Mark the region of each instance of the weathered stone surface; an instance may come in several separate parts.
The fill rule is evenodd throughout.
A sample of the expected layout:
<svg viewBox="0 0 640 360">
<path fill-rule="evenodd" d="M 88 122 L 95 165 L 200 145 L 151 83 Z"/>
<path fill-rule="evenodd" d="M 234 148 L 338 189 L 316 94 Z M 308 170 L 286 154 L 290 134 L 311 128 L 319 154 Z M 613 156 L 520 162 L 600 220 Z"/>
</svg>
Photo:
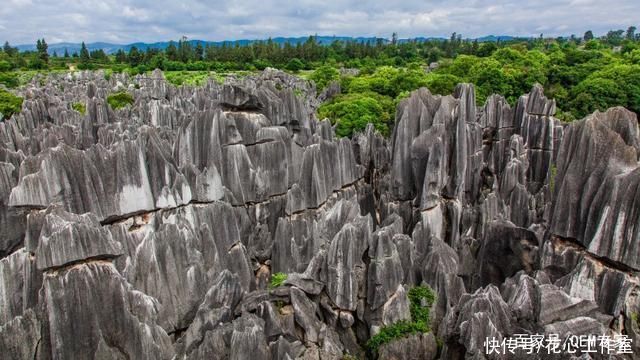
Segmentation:
<svg viewBox="0 0 640 360">
<path fill-rule="evenodd" d="M 558 236 L 576 239 L 592 253 L 623 263 L 631 267 L 640 268 L 638 254 L 633 245 L 638 236 L 637 213 L 639 206 L 637 192 L 640 175 L 638 168 L 638 153 L 639 149 L 638 124 L 636 116 L 627 110 L 620 108 L 613 108 L 604 113 L 597 112 L 583 120 L 575 123 L 567 127 L 558 158 L 558 171 L 555 177 L 555 198 L 550 212 L 551 230 Z"/>
<path fill-rule="evenodd" d="M 459 303 L 447 316 L 440 330 L 443 334 L 447 342 L 459 338 L 458 342 L 463 345 L 469 355 L 484 354 L 483 344 L 486 338 L 493 338 L 501 340 L 505 337 L 513 334 L 514 329 L 513 324 L 514 320 L 508 305 L 503 300 L 497 288 L 493 284 L 483 288 L 479 289 L 473 294 L 466 294 L 462 296 Z"/>
<path fill-rule="evenodd" d="M 13 209 L 8 208 L 9 197 L 11 190 L 17 183 L 17 169 L 14 164 L 6 162 L 2 162 L 2 157 L 0 154 L 0 258 L 6 256 L 17 249 L 20 245 L 24 236 L 26 221 L 26 216 Z"/>
<path fill-rule="evenodd" d="M 35 253 L 38 269 L 43 270 L 59 267 L 84 260 L 100 258 L 104 259 L 117 257 L 123 254 L 122 245 L 113 239 L 112 235 L 108 229 L 102 227 L 96 218 L 90 213 L 81 216 L 66 212 L 60 209 L 56 209 L 46 215 L 43 222 Z"/>
<path fill-rule="evenodd" d="M 275 342 L 270 343 L 271 355 L 272 359 L 283 359 L 290 360 L 296 359 L 302 354 L 304 350 L 304 346 L 298 341 L 292 343 L 288 341 L 283 337 L 281 337 Z"/>
<path fill-rule="evenodd" d="M 489 284 L 493 284 L 497 286 L 505 281 L 509 277 L 522 270 L 528 273 L 532 272 L 537 263 L 538 246 L 538 242 L 534 233 L 526 229 L 517 227 L 510 223 L 497 221 L 488 224 L 488 230 L 479 252 L 478 257 L 479 267 L 477 273 L 479 286 L 485 286 Z"/>
<path fill-rule="evenodd" d="M 410 303 L 405 288 L 400 284 L 396 290 L 382 306 L 381 311 L 382 324 L 387 325 L 391 325 L 397 322 L 411 319 L 410 308 Z"/>
<path fill-rule="evenodd" d="M 372 242 L 369 246 L 369 257 L 371 258 L 368 271 L 367 295 L 367 299 L 372 310 L 377 309 L 388 300 L 402 282 L 404 275 L 400 257 L 396 247 L 393 241 L 393 236 L 402 231 L 401 219 L 398 219 L 399 229 L 394 229 L 393 226 L 387 226 L 375 232 L 372 237 Z"/>
<path fill-rule="evenodd" d="M 327 280 L 327 292 L 333 301 L 339 308 L 352 311 L 356 309 L 357 305 L 357 299 L 359 286 L 365 282 L 364 276 L 365 270 L 365 265 L 362 258 L 368 244 L 372 226 L 370 218 L 361 217 L 352 224 L 348 223 L 337 233 L 331 242 L 327 255 L 327 267 L 326 272 Z"/>
<path fill-rule="evenodd" d="M 432 360 L 436 358 L 437 352 L 437 346 L 434 334 L 432 333 L 427 333 L 425 334 L 421 334 L 413 335 L 393 341 L 380 347 L 379 354 L 379 359 L 400 360 Z"/>
<path fill-rule="evenodd" d="M 300 290 L 296 288 L 291 288 L 291 301 L 295 316 L 295 322 L 305 330 L 305 341 L 318 342 L 321 323 L 316 317 L 317 305 L 307 298 L 307 296 Z"/>
<path fill-rule="evenodd" d="M 109 262 L 93 262 L 86 264 L 80 264 L 63 271 L 45 274 L 44 287 L 49 328 L 49 339 L 51 343 L 51 356 L 55 359 L 73 358 L 79 354 L 94 354 L 101 348 L 108 347 L 110 352 L 119 354 L 125 358 L 152 359 L 170 359 L 173 355 L 172 345 L 167 333 L 154 323 L 157 315 L 158 303 L 152 298 L 132 289 Z M 80 337 L 85 341 L 77 341 Z"/>
<path fill-rule="evenodd" d="M 492 95 L 478 108 L 473 85 L 459 85 L 451 96 L 434 95 L 420 88 L 398 105 L 392 138 L 386 139 L 371 125 L 350 139 L 337 137 L 329 120 L 317 121 L 316 108 L 340 90 L 335 83 L 319 95 L 313 83 L 274 69 L 267 69 L 260 74 L 228 77 L 222 85 L 211 79 L 201 87 L 169 85 L 160 70 L 144 75 L 113 74 L 107 79 L 101 71 L 51 75 L 17 90 L 25 99 L 22 111 L 0 125 L 0 346 L 7 358 L 186 359 L 342 359 L 346 354 L 366 358 L 365 342 L 383 327 L 411 317 L 408 293 L 415 285 L 429 285 L 437 297 L 430 310 L 430 332 L 398 338 L 380 348 L 380 358 L 398 359 L 427 358 L 483 359 L 486 337 L 502 340 L 520 333 L 555 334 L 629 335 L 639 351 L 640 328 L 636 322 L 640 289 L 638 254 L 638 198 L 640 140 L 636 115 L 619 107 L 567 125 L 554 118 L 556 107 L 537 84 L 512 107 L 500 95 Z M 132 105 L 114 112 L 105 99 L 114 91 L 128 91 L 135 98 Z M 288 276 L 281 286 L 271 287 L 270 276 L 281 271 Z M 87 105 L 86 116 L 71 109 L 76 101 Z M 444 341 L 439 350 L 435 338 Z"/>
<path fill-rule="evenodd" d="M 238 277 L 225 270 L 217 277 L 212 286 L 207 292 L 202 302 L 199 306 L 192 323 L 186 331 L 183 339 L 184 343 L 184 353 L 188 354 L 197 350 L 199 354 L 212 356 L 215 353 L 209 353 L 204 349 L 198 349 L 198 347 L 207 346 L 207 340 L 211 337 L 215 338 L 220 335 L 217 330 L 221 325 L 232 321 L 235 308 L 239 304 L 244 292 L 240 284 Z M 202 356 L 197 356 L 197 358 L 202 358 Z"/>
<path fill-rule="evenodd" d="M 578 314 L 591 315 L 589 313 L 594 311 L 599 307 L 593 302 L 571 297 L 562 290 L 552 285 L 540 285 L 539 289 L 540 309 L 538 320 L 541 325 L 545 325 L 555 321 L 561 321 L 573 318 Z"/>
<path fill-rule="evenodd" d="M 66 211 L 81 214 L 87 212 L 93 213 L 101 220 L 162 208 L 173 207 L 191 202 L 192 192 L 184 177 L 169 160 L 171 156 L 163 142 L 152 129 L 146 129 L 138 140 L 121 143 L 111 150 L 98 145 L 86 151 L 77 150 L 64 145 L 49 149 L 29 161 L 23 163 L 20 180 L 17 186 L 12 190 L 9 202 L 10 206 L 42 208 L 51 204 L 60 203 Z"/>
<path fill-rule="evenodd" d="M 41 325 L 36 316 L 34 310 L 27 310 L 23 315 L 15 317 L 14 319 L 0 326 L 0 347 L 3 351 L 4 355 L 14 359 L 20 360 L 35 359 L 38 351 L 38 346 L 41 340 Z"/>
<path fill-rule="evenodd" d="M 234 328 L 231 337 L 230 350 L 230 360 L 240 360 L 247 359 L 266 360 L 270 359 L 270 354 L 264 332 L 264 322 L 256 316 L 247 314 L 233 321 Z"/>
<path fill-rule="evenodd" d="M 2 292 L 0 296 L 2 299 L 0 311 L 0 325 L 9 321 L 14 317 L 22 314 L 22 291 L 24 284 L 24 279 L 20 275 L 23 271 L 26 261 L 28 255 L 25 251 L 21 250 L 8 257 L 4 258 L 0 260 L 0 281 Z"/>
</svg>

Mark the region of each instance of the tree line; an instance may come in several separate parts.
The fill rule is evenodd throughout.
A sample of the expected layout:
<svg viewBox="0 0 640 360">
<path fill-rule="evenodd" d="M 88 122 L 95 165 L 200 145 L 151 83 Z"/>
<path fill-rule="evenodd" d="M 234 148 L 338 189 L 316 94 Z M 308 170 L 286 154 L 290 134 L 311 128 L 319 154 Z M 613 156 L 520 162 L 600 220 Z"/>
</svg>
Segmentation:
<svg viewBox="0 0 640 360">
<path fill-rule="evenodd" d="M 50 57 L 45 39 L 37 39 L 36 51 L 20 52 L 6 41 L 0 56 L 0 70 L 5 69 L 39 70 L 44 69 L 65 69 L 72 65 L 79 69 L 113 68 L 117 70 L 128 68 L 141 72 L 157 68 L 170 71 L 181 70 L 200 71 L 261 70 L 267 67 L 274 67 L 295 71 L 306 69 L 314 69 L 326 62 L 339 63 L 346 67 L 359 68 L 363 66 L 388 65 L 402 66 L 418 61 L 429 63 L 436 62 L 444 58 L 454 58 L 459 55 L 490 56 L 497 48 L 524 43 L 530 49 L 537 47 L 540 42 L 572 43 L 579 45 L 596 39 L 592 31 L 588 31 L 581 37 L 555 38 L 518 38 L 506 41 L 487 42 L 465 39 L 460 34 L 452 33 L 449 39 L 413 40 L 399 41 L 396 34 L 392 35 L 391 42 L 380 39 L 373 41 L 345 41 L 337 40 L 328 45 L 321 45 L 316 36 L 311 36 L 304 42 L 293 44 L 286 42 L 282 44 L 271 39 L 243 44 L 236 42 L 224 42 L 220 45 L 189 41 L 185 38 L 172 42 L 164 49 L 153 48 L 139 49 L 133 45 L 127 52 L 121 49 L 110 55 L 100 49 L 89 51 L 84 41 L 79 52 L 70 53 L 65 49 L 63 54 L 53 53 Z M 610 47 L 623 46 L 640 41 L 640 34 L 636 34 L 636 27 L 632 26 L 625 30 L 610 31 L 598 39 L 603 44 Z"/>
<path fill-rule="evenodd" d="M 111 71 L 127 71 L 133 74 L 142 73 L 158 68 L 166 71 L 167 80 L 177 85 L 202 83 L 213 76 L 217 81 L 224 72 L 251 71 L 274 67 L 297 73 L 315 82 L 320 90 L 333 81 L 341 82 L 342 94 L 320 108 L 318 115 L 332 119 L 338 126 L 339 135 L 348 136 L 371 122 L 383 133 L 388 133 L 392 126 L 396 105 L 413 90 L 426 85 L 432 93 L 448 95 L 459 82 L 473 83 L 476 87 L 478 105 L 482 105 L 489 94 L 500 93 L 512 104 L 536 83 L 543 84 L 546 94 L 557 101 L 559 118 L 565 122 L 580 118 L 594 111 L 620 105 L 640 114 L 640 36 L 633 25 L 626 30 L 614 30 L 596 38 L 591 30 L 580 36 L 552 38 L 543 37 L 487 42 L 466 39 L 455 33 L 448 39 L 420 41 L 400 41 L 394 33 L 390 41 L 379 40 L 366 42 L 338 41 L 323 46 L 314 35 L 300 44 L 280 44 L 272 40 L 260 41 L 248 44 L 228 43 L 216 46 L 184 39 L 170 43 L 166 49 L 130 49 L 109 55 L 100 50 L 90 51 L 84 43 L 78 53 L 50 54 L 45 39 L 38 39 L 35 51 L 20 52 L 6 42 L 0 53 L 0 83 L 10 88 L 19 86 L 25 73 L 17 70 L 42 69 L 107 69 Z"/>
</svg>

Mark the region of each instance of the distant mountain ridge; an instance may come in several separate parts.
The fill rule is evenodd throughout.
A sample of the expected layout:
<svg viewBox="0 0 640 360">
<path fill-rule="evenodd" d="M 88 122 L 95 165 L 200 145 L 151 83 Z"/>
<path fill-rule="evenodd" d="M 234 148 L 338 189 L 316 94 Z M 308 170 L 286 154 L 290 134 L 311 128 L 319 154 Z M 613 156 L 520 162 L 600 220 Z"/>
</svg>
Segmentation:
<svg viewBox="0 0 640 360">
<path fill-rule="evenodd" d="M 108 54 L 113 54 L 121 49 L 127 52 L 134 46 L 140 50 L 145 50 L 149 48 L 165 49 L 170 45 L 171 41 L 149 43 L 143 42 L 138 42 L 127 44 L 118 44 L 103 42 L 86 43 L 88 51 L 92 51 L 101 49 Z M 316 36 L 317 42 L 323 45 L 328 45 L 335 41 L 354 41 L 362 43 L 382 41 L 384 43 L 389 43 L 390 39 L 375 37 L 326 36 Z M 65 49 L 71 54 L 80 52 L 81 47 L 81 43 L 62 42 L 58 43 L 48 44 L 48 50 L 52 55 L 55 51 L 58 55 L 64 54 Z M 199 43 L 203 45 L 223 46 L 224 44 L 233 45 L 237 43 L 241 46 L 245 46 L 255 42 L 263 41 L 267 41 L 267 39 L 256 40 L 242 39 L 240 40 L 210 41 L 198 40 L 188 40 L 188 42 L 195 46 Z M 308 36 L 301 37 L 275 37 L 270 40 L 281 45 L 287 43 L 294 45 L 307 41 Z M 492 35 L 480 37 L 475 39 L 481 42 L 486 42 L 505 41 L 514 39 L 517 37 L 502 35 L 498 36 Z M 398 39 L 399 43 L 414 41 L 445 40 L 443 37 L 418 37 L 412 38 Z M 36 51 L 36 44 L 24 44 L 15 46 L 21 51 Z"/>
</svg>

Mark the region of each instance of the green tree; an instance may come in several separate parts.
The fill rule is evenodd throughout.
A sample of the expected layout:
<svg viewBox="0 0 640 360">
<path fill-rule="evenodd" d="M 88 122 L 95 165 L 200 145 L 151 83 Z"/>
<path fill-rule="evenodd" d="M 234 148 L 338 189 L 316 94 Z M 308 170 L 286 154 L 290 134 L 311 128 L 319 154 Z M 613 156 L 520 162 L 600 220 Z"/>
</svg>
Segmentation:
<svg viewBox="0 0 640 360">
<path fill-rule="evenodd" d="M 104 50 L 100 49 L 97 49 L 90 52 L 90 58 L 96 62 L 107 63 L 109 62 L 109 59 Z"/>
<path fill-rule="evenodd" d="M 432 94 L 448 95 L 452 94 L 457 84 L 464 82 L 463 80 L 458 77 L 454 75 L 448 74 L 444 74 L 433 73 L 429 74 L 428 73 L 426 86 Z"/>
<path fill-rule="evenodd" d="M 469 71 L 469 80 L 477 86 L 477 93 L 476 100 L 482 105 L 488 96 L 495 93 L 502 94 L 513 103 L 515 102 L 515 97 L 520 96 L 513 93 L 512 90 L 513 78 L 504 70 L 502 65 L 496 60 L 489 57 L 478 62 L 471 67 Z"/>
<path fill-rule="evenodd" d="M 10 69 L 10 64 L 8 67 L 4 64 L 8 64 L 8 63 L 4 61 L 0 61 L 0 84 L 4 85 L 8 88 L 17 88 L 19 85 L 19 81 L 18 76 L 16 72 L 5 71 L 1 71 L 1 69 Z"/>
<path fill-rule="evenodd" d="M 83 41 L 81 45 L 80 56 L 80 63 L 84 65 L 85 65 L 89 64 L 91 60 L 89 51 L 88 50 L 84 42 Z"/>
<path fill-rule="evenodd" d="M 115 61 L 122 64 L 127 62 L 127 56 L 123 49 L 118 49 L 118 50 L 115 55 Z"/>
<path fill-rule="evenodd" d="M 626 34 L 626 39 L 631 41 L 635 40 L 635 33 L 637 29 L 635 26 L 631 26 L 627 29 Z"/>
<path fill-rule="evenodd" d="M 196 61 L 200 61 L 204 59 L 204 49 L 201 43 L 199 42 L 198 42 L 195 48 L 194 52 Z"/>
<path fill-rule="evenodd" d="M 587 42 L 594 39 L 593 31 L 589 30 L 587 31 L 586 31 L 583 37 L 584 41 Z"/>
<path fill-rule="evenodd" d="M 141 64 L 142 64 L 144 56 L 135 46 L 132 46 L 129 51 L 128 56 L 128 60 L 131 67 L 135 67 Z"/>
<path fill-rule="evenodd" d="M 331 81 L 338 80 L 340 76 L 339 72 L 335 67 L 328 65 L 323 65 L 315 70 L 310 76 L 309 78 L 315 82 L 317 86 L 318 91 L 324 89 Z"/>
<path fill-rule="evenodd" d="M 3 48 L 3 52 L 10 57 L 16 57 L 19 53 L 18 49 L 11 46 L 8 41 L 5 41 Z"/>
<path fill-rule="evenodd" d="M 393 100 L 373 93 L 367 93 L 363 94 L 350 94 L 340 95 L 330 102 L 321 106 L 319 110 L 319 118 L 329 118 L 336 127 L 336 135 L 343 137 L 351 136 L 355 132 L 363 131 L 366 127 L 368 123 L 372 123 L 376 129 L 385 135 L 389 133 L 389 126 L 392 119 L 390 111 L 393 107 Z"/>
<path fill-rule="evenodd" d="M 614 82 L 617 86 L 608 88 L 603 100 L 598 98 L 598 103 L 602 104 L 599 110 L 606 110 L 607 107 L 618 106 L 624 106 L 640 115 L 640 65 L 617 64 L 615 63 L 609 65 L 598 71 L 590 75 L 585 82 L 588 81 L 606 80 Z M 591 92 L 594 96 L 598 95 L 594 89 L 590 89 L 591 83 L 581 83 L 572 90 L 576 96 L 582 92 Z M 622 96 L 618 92 L 618 88 L 622 92 Z"/>
<path fill-rule="evenodd" d="M 304 69 L 305 65 L 304 64 L 301 60 L 297 58 L 293 58 L 286 64 L 285 69 L 293 72 L 297 72 L 303 69 Z"/>
<path fill-rule="evenodd" d="M 485 42 L 480 45 L 476 54 L 474 54 L 480 57 L 487 57 L 492 55 L 498 48 L 495 42 Z"/>
<path fill-rule="evenodd" d="M 624 31 L 622 30 L 610 30 L 605 37 L 605 39 L 610 45 L 617 46 L 621 44 L 622 43 Z"/>
<path fill-rule="evenodd" d="M 580 118 L 585 116 L 596 110 L 604 111 L 611 105 L 622 101 L 626 102 L 626 99 L 623 99 L 624 93 L 613 80 L 599 78 L 586 80 L 581 83 L 572 90 L 573 99 L 570 103 L 570 110 Z"/>
<path fill-rule="evenodd" d="M 627 56 L 626 57 L 630 63 L 638 65 L 640 65 L 640 49 L 635 49 L 625 55 Z"/>
<path fill-rule="evenodd" d="M 154 69 L 158 69 L 165 70 L 166 68 L 167 59 L 163 53 L 159 53 L 159 54 L 154 55 L 149 62 L 149 64 L 150 68 Z"/>
<path fill-rule="evenodd" d="M 12 68 L 12 64 L 8 61 L 4 60 L 0 60 L 0 72 L 6 72 L 11 70 Z"/>
<path fill-rule="evenodd" d="M 178 51 L 176 46 L 174 42 L 172 41 L 171 41 L 168 46 L 166 50 L 166 55 L 169 60 L 174 61 L 178 60 Z"/>
<path fill-rule="evenodd" d="M 44 38 L 42 39 L 38 39 L 36 44 L 37 52 L 39 58 L 44 64 L 48 64 L 49 59 L 48 50 L 48 46 Z"/>
<path fill-rule="evenodd" d="M 460 55 L 451 62 L 447 64 L 443 64 L 439 70 L 439 72 L 442 72 L 451 74 L 461 78 L 467 77 L 471 68 L 480 60 L 474 56 L 464 55 Z"/>
</svg>

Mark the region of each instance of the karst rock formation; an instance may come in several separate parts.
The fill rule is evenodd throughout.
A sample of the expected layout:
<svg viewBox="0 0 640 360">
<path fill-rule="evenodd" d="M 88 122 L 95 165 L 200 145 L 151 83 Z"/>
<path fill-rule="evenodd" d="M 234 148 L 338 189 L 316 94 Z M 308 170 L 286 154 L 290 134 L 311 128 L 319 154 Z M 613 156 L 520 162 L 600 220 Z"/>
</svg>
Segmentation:
<svg viewBox="0 0 640 360">
<path fill-rule="evenodd" d="M 437 296 L 431 308 L 431 331 L 393 340 L 379 348 L 380 359 L 507 359 L 516 357 L 484 353 L 485 338 L 505 339 L 516 334 L 625 334 L 633 340 L 633 350 L 639 354 L 640 268 L 640 138 L 636 114 L 617 107 L 565 125 L 555 118 L 555 104 L 537 85 L 512 106 L 500 95 L 491 95 L 483 106 L 477 106 L 473 85 L 459 84 L 452 96 L 433 95 L 425 88 L 414 91 L 398 105 L 392 136 L 385 138 L 369 127 L 351 138 L 337 138 L 329 120 L 317 120 L 316 109 L 329 94 L 319 94 L 312 83 L 270 68 L 256 76 L 226 78 L 224 85 L 211 81 L 202 87 L 172 87 L 159 70 L 144 76 L 82 72 L 37 79 L 21 91 L 25 99 L 22 112 L 0 123 L 0 357 L 7 359 L 330 359 L 371 357 L 364 344 L 383 327 L 410 318 L 408 291 L 416 285 L 428 285 Z M 134 95 L 134 105 L 114 111 L 106 102 L 109 93 L 125 90 Z M 270 286 L 271 274 L 288 274 L 282 286 Z M 77 102 L 86 104 L 86 115 L 71 109 Z M 542 353 L 525 358 L 555 358 Z M 561 353 L 556 358 L 578 358 Z"/>
</svg>

